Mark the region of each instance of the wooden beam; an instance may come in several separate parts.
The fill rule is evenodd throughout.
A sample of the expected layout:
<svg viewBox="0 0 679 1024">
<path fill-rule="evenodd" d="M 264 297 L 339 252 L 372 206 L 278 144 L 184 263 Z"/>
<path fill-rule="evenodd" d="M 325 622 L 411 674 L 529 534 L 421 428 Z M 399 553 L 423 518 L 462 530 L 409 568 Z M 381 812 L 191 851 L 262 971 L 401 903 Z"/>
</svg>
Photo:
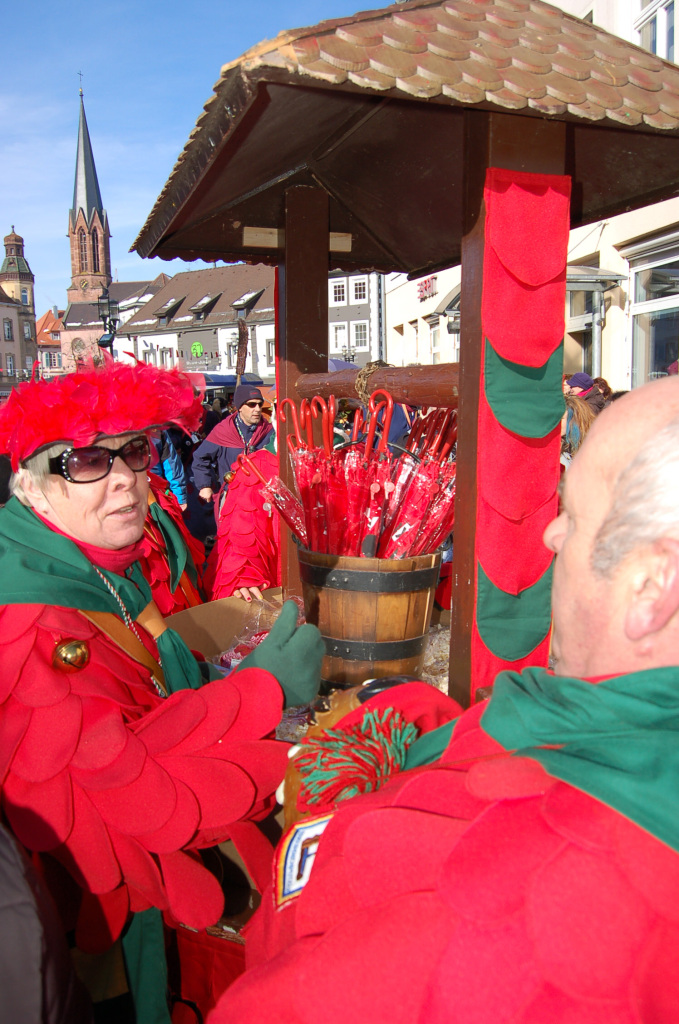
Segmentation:
<svg viewBox="0 0 679 1024">
<path fill-rule="evenodd" d="M 464 234 L 462 244 L 460 383 L 458 426 L 456 511 L 452 573 L 452 595 L 449 694 L 465 707 L 469 705 L 471 684 L 471 643 L 474 618 L 476 517 L 477 513 L 477 453 L 479 396 L 482 342 L 481 304 L 483 293 L 483 270 L 485 250 L 485 212 L 483 198 L 486 169 L 491 166 L 538 173 L 565 174 L 567 127 L 564 123 L 476 111 L 465 113 L 467 122 L 465 136 Z"/>
<path fill-rule="evenodd" d="M 295 384 L 300 374 L 328 371 L 328 240 L 329 206 L 327 193 L 322 189 L 296 185 L 286 191 L 285 226 L 285 254 L 283 263 L 279 266 L 278 289 L 279 300 L 277 334 L 277 391 L 278 405 L 286 396 L 296 400 Z M 286 596 L 301 595 L 296 547 L 288 529 L 281 523 L 281 548 L 283 587 Z M 289 418 L 287 424 L 279 421 L 278 444 L 280 474 L 285 483 L 294 491 L 294 486 L 286 441 L 290 425 Z"/>
<path fill-rule="evenodd" d="M 285 245 L 285 233 L 284 229 L 248 226 L 242 228 L 242 242 L 244 250 L 250 247 L 272 249 L 283 249 Z M 328 251 L 350 253 L 352 249 L 352 233 L 330 232 L 328 239 Z"/>
<path fill-rule="evenodd" d="M 457 363 L 432 366 L 386 367 L 377 368 L 370 376 L 367 390 L 372 392 L 382 387 L 392 394 L 395 402 L 421 406 L 458 407 L 459 367 Z M 358 368 L 320 374 L 303 374 L 297 378 L 295 389 L 298 398 L 310 398 L 318 394 L 326 399 L 332 394 L 337 398 L 358 398 L 355 383 L 359 372 Z"/>
</svg>

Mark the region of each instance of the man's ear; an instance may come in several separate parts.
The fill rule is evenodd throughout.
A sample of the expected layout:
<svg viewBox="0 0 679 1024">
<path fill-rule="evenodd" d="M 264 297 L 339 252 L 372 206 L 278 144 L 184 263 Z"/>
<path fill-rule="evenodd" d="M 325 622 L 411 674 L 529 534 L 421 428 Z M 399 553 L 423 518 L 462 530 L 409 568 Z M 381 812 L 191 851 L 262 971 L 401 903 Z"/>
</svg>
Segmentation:
<svg viewBox="0 0 679 1024">
<path fill-rule="evenodd" d="M 633 594 L 627 608 L 625 619 L 625 634 L 631 641 L 640 640 L 651 634 L 660 632 L 679 610 L 679 540 L 667 537 L 656 541 L 642 558 L 633 579 Z"/>
</svg>

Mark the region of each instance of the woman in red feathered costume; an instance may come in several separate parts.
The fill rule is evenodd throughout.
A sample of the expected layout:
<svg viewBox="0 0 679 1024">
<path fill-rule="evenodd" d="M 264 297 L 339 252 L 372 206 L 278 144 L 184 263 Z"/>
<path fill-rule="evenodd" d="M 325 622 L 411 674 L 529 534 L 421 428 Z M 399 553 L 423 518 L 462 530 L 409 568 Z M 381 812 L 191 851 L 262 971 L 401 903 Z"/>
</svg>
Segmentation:
<svg viewBox="0 0 679 1024">
<path fill-rule="evenodd" d="M 0 638 L 3 670 L 0 680 L 0 797 L 3 815 L 17 838 L 35 856 L 60 905 L 65 925 L 82 951 L 105 952 L 121 937 L 138 1022 L 169 1023 L 161 911 L 167 921 L 201 929 L 216 922 L 223 909 L 222 889 L 195 851 L 237 834 L 247 863 L 249 834 L 259 856 L 263 837 L 248 821 L 267 814 L 286 762 L 286 746 L 269 738 L 280 718 L 284 700 L 304 704 L 319 680 L 323 643 L 312 625 L 296 631 L 296 607 L 285 611 L 257 652 L 256 666 L 219 679 L 213 667 L 199 664 L 178 635 L 166 627 L 138 563 L 145 550 L 143 531 L 148 508 L 149 430 L 171 423 L 194 430 L 202 410 L 190 382 L 181 371 L 107 362 L 49 382 L 35 379 L 19 386 L 0 410 L 0 450 L 12 457 L 12 496 L 0 513 Z M 290 642 L 295 650 L 287 671 L 282 669 Z"/>
<path fill-rule="evenodd" d="M 230 484 L 219 518 L 217 541 L 208 561 L 206 576 L 206 586 L 213 600 L 231 596 L 243 597 L 248 602 L 253 596 L 261 600 L 261 591 L 281 585 L 280 548 L 280 527 L 278 513 L 261 495 L 262 481 L 255 473 L 239 468 Z M 251 454 L 249 458 L 266 480 L 279 473 L 277 457 L 265 448 Z"/>
</svg>

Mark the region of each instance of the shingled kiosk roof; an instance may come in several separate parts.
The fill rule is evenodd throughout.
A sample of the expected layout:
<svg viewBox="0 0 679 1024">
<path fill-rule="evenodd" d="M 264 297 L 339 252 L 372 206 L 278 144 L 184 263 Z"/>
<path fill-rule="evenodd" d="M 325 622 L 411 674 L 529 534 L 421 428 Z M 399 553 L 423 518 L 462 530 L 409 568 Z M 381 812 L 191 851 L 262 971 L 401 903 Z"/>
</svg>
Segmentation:
<svg viewBox="0 0 679 1024">
<path fill-rule="evenodd" d="M 339 251 L 331 252 L 331 267 L 408 271 L 415 274 L 459 262 L 465 111 L 496 111 L 535 119 L 568 121 L 573 226 L 676 194 L 679 147 L 679 68 L 538 0 L 412 1 L 279 34 L 223 67 L 219 82 L 133 248 L 143 256 L 241 260 L 277 263 L 283 244 L 244 229 L 280 229 L 285 190 L 295 184 L 322 185 L 330 196 L 330 225 Z"/>
</svg>

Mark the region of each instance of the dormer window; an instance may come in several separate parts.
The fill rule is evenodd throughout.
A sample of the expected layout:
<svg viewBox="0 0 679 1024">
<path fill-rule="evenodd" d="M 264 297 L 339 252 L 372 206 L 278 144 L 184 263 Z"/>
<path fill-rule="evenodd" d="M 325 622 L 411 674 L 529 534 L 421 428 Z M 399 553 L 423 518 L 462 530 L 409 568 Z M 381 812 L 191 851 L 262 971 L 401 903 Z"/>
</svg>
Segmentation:
<svg viewBox="0 0 679 1024">
<path fill-rule="evenodd" d="M 215 294 L 208 294 L 204 296 L 196 303 L 189 307 L 189 312 L 193 314 L 194 321 L 203 321 L 213 309 L 217 301 L 221 295 L 221 293 Z"/>
<path fill-rule="evenodd" d="M 166 326 L 178 311 L 185 297 L 177 298 L 174 297 L 169 299 L 160 307 L 154 312 L 154 316 L 158 318 L 158 326 Z"/>
</svg>

